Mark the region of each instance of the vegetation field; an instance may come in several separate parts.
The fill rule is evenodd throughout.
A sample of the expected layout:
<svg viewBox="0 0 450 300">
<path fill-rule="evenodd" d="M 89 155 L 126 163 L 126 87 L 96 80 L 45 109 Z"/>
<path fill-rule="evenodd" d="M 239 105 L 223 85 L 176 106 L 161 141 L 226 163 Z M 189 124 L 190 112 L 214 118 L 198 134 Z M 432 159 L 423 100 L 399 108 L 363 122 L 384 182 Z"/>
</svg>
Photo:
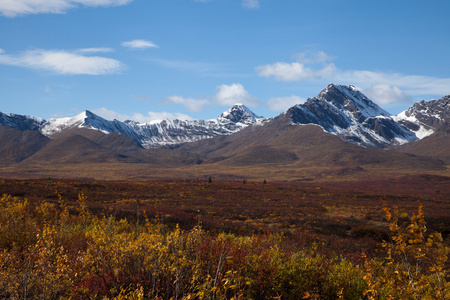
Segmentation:
<svg viewBox="0 0 450 300">
<path fill-rule="evenodd" d="M 448 299 L 450 292 L 447 257 L 450 238 L 450 177 L 428 175 L 415 175 L 386 180 L 311 182 L 313 181 L 275 182 L 205 178 L 194 180 L 108 181 L 56 179 L 0 180 L 1 207 L 0 216 L 0 299 L 269 299 Z"/>
</svg>

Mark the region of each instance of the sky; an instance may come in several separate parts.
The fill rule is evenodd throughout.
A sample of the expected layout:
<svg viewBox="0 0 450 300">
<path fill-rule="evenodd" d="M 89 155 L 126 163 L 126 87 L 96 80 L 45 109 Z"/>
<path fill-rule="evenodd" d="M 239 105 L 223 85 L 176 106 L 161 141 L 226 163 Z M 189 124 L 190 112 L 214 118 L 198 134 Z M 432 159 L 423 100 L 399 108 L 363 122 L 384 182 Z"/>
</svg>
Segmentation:
<svg viewBox="0 0 450 300">
<path fill-rule="evenodd" d="M 213 119 L 236 103 L 244 104 L 257 114 L 266 117 L 274 117 L 291 107 L 315 96 L 330 83 L 353 85 L 391 114 L 397 114 L 420 100 L 438 99 L 450 93 L 450 0 L 375 1 L 371 0 L 0 0 L 0 111 L 39 117 L 46 119 L 73 116 L 85 110 L 89 110 L 107 119 L 132 120 L 140 122 L 162 119 Z"/>
</svg>

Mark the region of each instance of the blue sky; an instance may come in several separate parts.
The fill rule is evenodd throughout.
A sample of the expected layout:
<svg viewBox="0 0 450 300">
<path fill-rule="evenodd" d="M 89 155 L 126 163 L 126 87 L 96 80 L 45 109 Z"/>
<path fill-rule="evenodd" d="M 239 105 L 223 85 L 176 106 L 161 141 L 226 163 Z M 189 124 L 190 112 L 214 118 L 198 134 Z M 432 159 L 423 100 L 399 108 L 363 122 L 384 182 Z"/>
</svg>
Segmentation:
<svg viewBox="0 0 450 300">
<path fill-rule="evenodd" d="M 318 94 L 328 83 L 353 84 L 389 112 L 396 114 L 410 106 L 416 101 L 438 98 L 450 93 L 450 0 L 433 1 L 297 0 L 0 0 L 0 111 L 48 118 L 72 116 L 88 109 L 108 119 L 132 119 L 142 122 L 162 118 L 199 119 L 215 118 L 235 103 L 244 103 L 260 116 L 274 117 L 288 108 Z"/>
</svg>

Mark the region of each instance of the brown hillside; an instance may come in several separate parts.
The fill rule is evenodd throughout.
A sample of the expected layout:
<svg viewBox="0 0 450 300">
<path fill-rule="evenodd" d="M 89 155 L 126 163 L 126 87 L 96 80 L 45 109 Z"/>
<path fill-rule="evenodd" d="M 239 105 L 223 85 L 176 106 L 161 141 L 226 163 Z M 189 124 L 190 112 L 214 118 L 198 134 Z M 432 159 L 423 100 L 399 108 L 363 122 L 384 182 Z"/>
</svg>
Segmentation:
<svg viewBox="0 0 450 300">
<path fill-rule="evenodd" d="M 175 151 L 167 149 L 154 149 L 148 150 L 139 145 L 135 140 L 127 136 L 115 133 L 111 134 L 105 134 L 99 131 L 86 129 L 71 129 L 54 136 L 50 143 L 30 158 L 24 161 L 24 163 L 38 165 L 38 164 L 61 163 L 130 163 L 134 164 L 139 163 L 150 164 L 159 167 L 168 167 L 181 166 L 200 163 L 202 160 L 198 154 L 192 154 L 187 152 Z"/>
<path fill-rule="evenodd" d="M 21 131 L 17 129 L 12 128 L 8 126 L 0 126 L 0 164 L 7 164 L 16 163 L 21 161 L 27 158 L 32 155 L 38 151 L 48 143 L 51 140 L 36 131 Z"/>
<path fill-rule="evenodd" d="M 219 161 L 221 165 L 239 165 L 272 164 L 287 165 L 301 167 L 331 166 L 336 167 L 362 167 L 370 165 L 374 165 L 378 167 L 410 169 L 438 170 L 444 168 L 444 164 L 437 159 L 421 157 L 409 154 L 376 149 L 368 149 L 346 142 L 331 134 L 324 132 L 319 126 L 311 125 L 291 125 L 288 115 L 281 115 L 264 126 L 251 126 L 233 135 L 208 140 L 182 146 L 180 150 L 192 151 L 206 156 L 210 162 Z"/>
<path fill-rule="evenodd" d="M 81 135 L 74 135 L 64 138 L 54 139 L 33 156 L 26 160 L 27 163 L 40 163 L 85 162 L 125 162 L 127 158 L 125 155 L 121 155 L 102 146 Z"/>
<path fill-rule="evenodd" d="M 441 130 L 432 135 L 431 135 L 420 140 L 405 144 L 398 147 L 396 149 L 401 152 L 437 158 L 443 161 L 448 164 L 450 164 L 450 130 Z"/>
<path fill-rule="evenodd" d="M 57 134 L 52 136 L 52 139 L 58 140 L 67 138 L 71 136 L 78 135 L 82 136 L 98 144 L 107 149 L 117 152 L 128 152 L 133 151 L 140 150 L 144 149 L 136 140 L 132 138 L 122 134 L 114 133 L 106 134 L 101 131 L 83 128 L 75 128 L 71 129 L 65 130 Z"/>
</svg>

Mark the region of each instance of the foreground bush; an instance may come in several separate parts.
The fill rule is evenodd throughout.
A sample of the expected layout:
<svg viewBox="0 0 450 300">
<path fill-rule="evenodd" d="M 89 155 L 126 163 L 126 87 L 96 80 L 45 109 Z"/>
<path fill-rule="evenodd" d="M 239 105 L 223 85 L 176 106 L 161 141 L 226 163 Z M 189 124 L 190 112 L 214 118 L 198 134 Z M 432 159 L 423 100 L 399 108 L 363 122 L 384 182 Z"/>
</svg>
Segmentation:
<svg viewBox="0 0 450 300">
<path fill-rule="evenodd" d="M 153 222 L 147 219 L 131 223 L 124 219 L 118 220 L 111 216 L 97 217 L 90 215 L 85 205 L 85 197 L 80 195 L 76 214 L 69 215 L 67 205 L 61 198 L 59 206 L 43 203 L 34 207 L 23 199 L 5 196 L 0 199 L 0 299 L 233 299 L 341 299 L 438 298 L 445 299 L 448 295 L 449 287 L 446 281 L 445 264 L 447 252 L 437 234 L 425 235 L 423 213 L 413 217 L 411 223 L 418 224 L 419 228 L 407 226 L 408 233 L 400 230 L 396 213 L 387 212 L 392 216 L 389 220 L 393 240 L 384 244 L 391 256 L 385 260 L 367 259 L 365 266 L 358 266 L 341 257 L 321 255 L 314 246 L 302 249 L 294 249 L 289 244 L 289 239 L 275 234 L 243 236 L 222 233 L 214 236 L 197 227 L 186 232 L 178 228 L 170 229 L 159 222 Z M 434 263 L 427 258 L 428 254 L 437 255 L 438 263 Z M 418 252 L 418 235 L 426 248 Z M 405 256 L 416 260 L 407 262 L 397 259 Z M 411 269 L 417 260 L 421 261 L 420 268 Z M 414 283 L 408 276 L 414 270 Z"/>
<path fill-rule="evenodd" d="M 388 241 L 383 241 L 382 245 L 386 250 L 387 257 L 383 260 L 366 261 L 366 280 L 371 287 L 367 292 L 371 299 L 387 299 L 391 298 L 402 299 L 450 299 L 450 285 L 447 281 L 448 274 L 446 268 L 449 250 L 444 244 L 441 234 L 436 232 L 428 233 L 422 206 L 419 206 L 417 214 L 410 216 L 406 214 L 400 214 L 397 206 L 392 209 L 385 207 L 386 217 L 390 233 Z"/>
</svg>

